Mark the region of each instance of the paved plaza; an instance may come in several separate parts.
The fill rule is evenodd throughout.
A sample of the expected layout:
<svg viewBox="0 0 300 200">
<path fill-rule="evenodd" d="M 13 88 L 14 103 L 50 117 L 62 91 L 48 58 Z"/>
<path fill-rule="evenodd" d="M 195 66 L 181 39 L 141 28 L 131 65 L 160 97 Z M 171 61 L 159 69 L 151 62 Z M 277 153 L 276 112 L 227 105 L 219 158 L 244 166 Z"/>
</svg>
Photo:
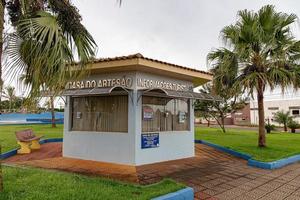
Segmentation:
<svg viewBox="0 0 300 200">
<path fill-rule="evenodd" d="M 75 159 L 61 157 L 61 143 L 50 143 L 42 146 L 42 149 L 29 155 L 19 155 L 9 158 L 4 161 L 7 164 L 27 165 L 51 169 L 75 172 L 95 176 L 102 176 L 132 182 L 137 182 L 141 184 L 150 184 L 158 181 L 164 178 L 171 178 L 177 181 L 182 182 L 189 186 L 194 188 L 195 194 L 195 199 L 216 199 L 225 200 L 229 199 L 240 200 L 253 200 L 257 199 L 264 200 L 270 199 L 275 200 L 300 200 L 300 163 L 287 166 L 281 169 L 273 170 L 265 170 L 247 166 L 246 161 L 233 157 L 201 144 L 195 144 L 196 156 L 192 158 L 164 162 L 156 164 L 145 165 L 137 167 L 122 165 L 118 165 L 92 161 L 86 161 Z"/>
</svg>

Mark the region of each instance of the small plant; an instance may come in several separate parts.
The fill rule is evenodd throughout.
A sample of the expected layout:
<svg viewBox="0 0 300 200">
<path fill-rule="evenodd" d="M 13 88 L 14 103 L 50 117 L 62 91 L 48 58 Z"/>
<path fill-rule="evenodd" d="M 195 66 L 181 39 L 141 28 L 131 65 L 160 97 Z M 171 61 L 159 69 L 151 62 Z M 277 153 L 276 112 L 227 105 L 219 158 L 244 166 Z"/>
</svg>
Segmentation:
<svg viewBox="0 0 300 200">
<path fill-rule="evenodd" d="M 283 124 L 284 128 L 284 131 L 287 132 L 287 129 L 289 121 L 290 121 L 292 120 L 292 116 L 290 116 L 290 112 L 288 111 L 286 112 L 282 110 L 277 112 L 274 115 L 274 121 L 280 124 Z"/>
<path fill-rule="evenodd" d="M 292 129 L 291 130 L 291 133 L 295 133 L 297 128 L 298 130 L 300 128 L 300 124 L 297 122 L 293 120 L 291 120 L 288 122 L 288 126 L 287 124 L 288 128 Z"/>
<path fill-rule="evenodd" d="M 271 131 L 275 130 L 275 125 L 268 123 L 265 125 L 265 128 L 267 133 L 271 133 Z"/>
</svg>

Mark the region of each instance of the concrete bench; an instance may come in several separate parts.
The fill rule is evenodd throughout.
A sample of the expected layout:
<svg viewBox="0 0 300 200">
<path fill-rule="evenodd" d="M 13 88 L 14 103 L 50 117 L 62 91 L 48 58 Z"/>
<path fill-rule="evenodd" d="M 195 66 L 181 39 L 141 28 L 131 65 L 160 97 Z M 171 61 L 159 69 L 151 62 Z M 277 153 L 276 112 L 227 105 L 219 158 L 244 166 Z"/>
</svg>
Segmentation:
<svg viewBox="0 0 300 200">
<path fill-rule="evenodd" d="M 18 154 L 26 154 L 31 153 L 31 150 L 38 149 L 40 149 L 40 143 L 39 145 L 40 138 L 44 137 L 42 136 L 36 136 L 32 130 L 30 129 L 26 129 L 28 130 L 17 131 L 16 134 L 17 142 L 20 146 L 21 147 L 18 151 Z"/>
</svg>

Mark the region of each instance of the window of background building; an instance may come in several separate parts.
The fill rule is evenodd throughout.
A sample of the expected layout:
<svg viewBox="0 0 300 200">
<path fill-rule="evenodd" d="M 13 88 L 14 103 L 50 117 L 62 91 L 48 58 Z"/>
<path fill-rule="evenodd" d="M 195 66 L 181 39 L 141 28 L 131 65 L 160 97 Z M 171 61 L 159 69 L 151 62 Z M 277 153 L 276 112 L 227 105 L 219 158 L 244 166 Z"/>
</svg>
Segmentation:
<svg viewBox="0 0 300 200">
<path fill-rule="evenodd" d="M 142 132 L 168 131 L 180 131 L 189 130 L 189 102 L 188 100 L 172 98 L 157 97 L 153 97 L 143 96 L 142 101 Z"/>
<path fill-rule="evenodd" d="M 72 97 L 72 122 L 71 131 L 86 131 L 109 132 L 128 132 L 128 96 L 90 96 L 86 97 Z"/>
<path fill-rule="evenodd" d="M 297 117 L 300 113 L 299 110 L 292 110 L 292 115 L 297 115 Z"/>
</svg>

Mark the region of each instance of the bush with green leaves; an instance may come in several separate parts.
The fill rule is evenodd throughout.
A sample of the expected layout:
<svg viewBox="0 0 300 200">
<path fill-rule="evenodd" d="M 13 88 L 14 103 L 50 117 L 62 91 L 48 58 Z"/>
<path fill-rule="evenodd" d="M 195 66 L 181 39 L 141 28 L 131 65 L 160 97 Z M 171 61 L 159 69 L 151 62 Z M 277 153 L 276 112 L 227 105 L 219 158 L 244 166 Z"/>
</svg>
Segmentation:
<svg viewBox="0 0 300 200">
<path fill-rule="evenodd" d="M 287 125 L 288 127 L 289 128 L 290 128 L 292 133 L 295 133 L 297 131 L 295 130 L 300 128 L 300 124 L 296 121 L 292 120 L 290 120 Z"/>
<path fill-rule="evenodd" d="M 269 123 L 265 125 L 265 128 L 267 133 L 271 133 L 271 131 L 275 130 L 275 125 L 271 124 L 270 125 Z"/>
</svg>

